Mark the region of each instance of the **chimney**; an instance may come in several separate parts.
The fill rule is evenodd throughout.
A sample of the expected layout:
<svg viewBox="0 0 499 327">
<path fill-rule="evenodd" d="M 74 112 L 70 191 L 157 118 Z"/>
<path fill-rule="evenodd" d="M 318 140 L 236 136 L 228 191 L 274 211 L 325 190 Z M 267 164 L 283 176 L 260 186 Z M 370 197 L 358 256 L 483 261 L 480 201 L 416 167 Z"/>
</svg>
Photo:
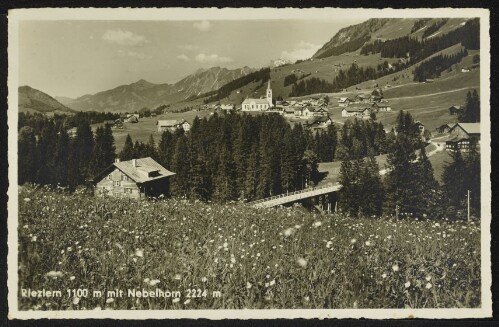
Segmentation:
<svg viewBox="0 0 499 327">
<path fill-rule="evenodd" d="M 115 160 L 115 163 L 119 163 L 120 161 L 119 157 L 118 159 L 117 157 Z"/>
<path fill-rule="evenodd" d="M 137 159 L 132 159 L 132 163 L 133 167 L 137 167 Z"/>
</svg>

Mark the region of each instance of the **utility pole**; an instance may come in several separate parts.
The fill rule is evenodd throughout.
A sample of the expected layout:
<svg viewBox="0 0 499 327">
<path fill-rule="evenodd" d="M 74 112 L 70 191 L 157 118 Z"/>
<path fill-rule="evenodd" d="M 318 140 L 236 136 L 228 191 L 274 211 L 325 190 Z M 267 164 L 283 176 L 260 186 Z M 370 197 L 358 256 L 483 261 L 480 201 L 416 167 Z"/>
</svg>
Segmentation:
<svg viewBox="0 0 499 327">
<path fill-rule="evenodd" d="M 468 188 L 467 195 L 467 219 L 469 223 L 470 220 L 470 191 Z"/>
<path fill-rule="evenodd" d="M 396 220 L 398 220 L 399 216 L 399 207 L 397 203 L 395 210 L 396 210 Z"/>
</svg>

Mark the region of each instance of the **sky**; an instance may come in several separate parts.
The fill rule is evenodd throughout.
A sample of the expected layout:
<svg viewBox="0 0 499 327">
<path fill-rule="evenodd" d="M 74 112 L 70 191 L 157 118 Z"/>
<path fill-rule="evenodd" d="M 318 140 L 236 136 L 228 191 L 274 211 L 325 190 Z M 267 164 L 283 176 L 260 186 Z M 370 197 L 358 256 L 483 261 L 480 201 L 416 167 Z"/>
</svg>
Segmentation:
<svg viewBox="0 0 499 327">
<path fill-rule="evenodd" d="M 257 68 L 269 65 L 271 60 L 280 58 L 293 60 L 309 58 L 341 28 L 363 21 L 359 19 L 345 19 L 333 18 L 329 20 L 307 19 L 168 21 L 101 21 L 97 20 L 49 21 L 22 20 L 19 25 L 19 84 L 33 87 L 53 96 L 62 96 L 74 98 L 87 94 L 92 94 L 143 79 L 153 83 L 174 83 L 199 69 L 217 66 L 233 69 L 246 66 Z"/>
</svg>

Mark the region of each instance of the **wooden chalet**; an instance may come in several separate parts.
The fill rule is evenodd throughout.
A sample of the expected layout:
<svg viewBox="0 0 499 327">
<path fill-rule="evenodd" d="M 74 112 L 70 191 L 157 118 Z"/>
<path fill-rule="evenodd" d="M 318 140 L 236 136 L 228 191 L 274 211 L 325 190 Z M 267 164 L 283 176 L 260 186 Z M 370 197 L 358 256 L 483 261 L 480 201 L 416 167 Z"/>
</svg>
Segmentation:
<svg viewBox="0 0 499 327">
<path fill-rule="evenodd" d="M 150 157 L 142 158 L 125 161 L 119 161 L 119 159 L 95 177 L 92 181 L 95 186 L 94 193 L 97 196 L 111 196 L 117 198 L 142 199 L 149 197 L 156 197 L 162 195 L 169 196 L 169 177 L 176 175 L 162 166 Z"/>
<path fill-rule="evenodd" d="M 446 140 L 446 148 L 451 151 L 459 150 L 463 152 L 468 152 L 471 142 L 475 143 L 479 142 L 480 138 L 480 123 L 456 123 L 449 131 L 449 136 Z"/>
<path fill-rule="evenodd" d="M 449 114 L 452 115 L 457 115 L 461 113 L 463 109 L 462 110 L 462 106 L 458 106 L 452 105 L 454 106 L 449 107 Z"/>
</svg>

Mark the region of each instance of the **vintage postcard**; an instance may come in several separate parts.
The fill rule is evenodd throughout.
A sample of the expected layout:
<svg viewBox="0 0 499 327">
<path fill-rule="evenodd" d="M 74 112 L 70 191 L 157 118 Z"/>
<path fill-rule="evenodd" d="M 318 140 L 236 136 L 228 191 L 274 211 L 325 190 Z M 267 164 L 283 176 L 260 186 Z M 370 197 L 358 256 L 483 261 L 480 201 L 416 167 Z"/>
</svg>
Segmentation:
<svg viewBox="0 0 499 327">
<path fill-rule="evenodd" d="M 379 319 L 488 317 L 492 316 L 490 250 L 491 195 L 490 172 L 490 58 L 489 11 L 484 9 L 257 9 L 18 9 L 8 12 L 9 104 L 8 302 L 10 319 L 73 318 L 159 319 L 164 318 L 370 318 Z"/>
</svg>

